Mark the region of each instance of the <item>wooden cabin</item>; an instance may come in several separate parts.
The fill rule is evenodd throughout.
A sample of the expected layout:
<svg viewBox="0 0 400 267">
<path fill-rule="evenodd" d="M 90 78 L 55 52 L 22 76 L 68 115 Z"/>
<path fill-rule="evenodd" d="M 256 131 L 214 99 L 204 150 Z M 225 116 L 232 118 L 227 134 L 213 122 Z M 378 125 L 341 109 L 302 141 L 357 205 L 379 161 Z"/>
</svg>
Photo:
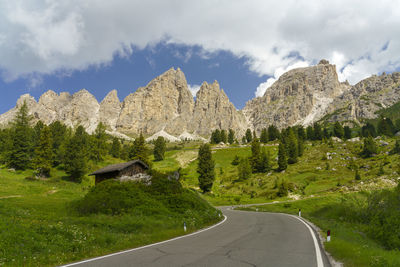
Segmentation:
<svg viewBox="0 0 400 267">
<path fill-rule="evenodd" d="M 108 179 L 117 179 L 121 177 L 122 176 L 133 176 L 141 173 L 145 173 L 149 168 L 147 164 L 140 160 L 133 160 L 128 162 L 110 165 L 96 171 L 90 174 L 91 175 L 95 176 L 95 184 Z"/>
</svg>

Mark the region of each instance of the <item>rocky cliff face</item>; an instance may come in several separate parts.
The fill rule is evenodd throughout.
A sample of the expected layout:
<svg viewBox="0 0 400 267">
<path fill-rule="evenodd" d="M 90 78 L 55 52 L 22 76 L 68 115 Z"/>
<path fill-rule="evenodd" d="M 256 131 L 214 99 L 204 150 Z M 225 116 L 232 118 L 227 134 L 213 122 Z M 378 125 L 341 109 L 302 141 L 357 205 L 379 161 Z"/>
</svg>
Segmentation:
<svg viewBox="0 0 400 267">
<path fill-rule="evenodd" d="M 225 92 L 220 87 L 217 81 L 211 84 L 204 82 L 201 87 L 196 96 L 196 101 L 193 114 L 193 118 L 189 125 L 190 131 L 200 135 L 209 135 L 210 130 L 219 129 L 233 129 L 238 134 L 242 134 L 248 126 L 245 118 L 241 111 L 238 111 L 230 101 Z"/>
<path fill-rule="evenodd" d="M 249 101 L 246 105 L 243 111 L 251 126 L 258 131 L 263 128 L 273 124 L 280 128 L 299 124 L 308 125 L 320 119 L 327 111 L 328 106 L 332 103 L 334 99 L 342 94 L 351 87 L 346 83 L 339 83 L 336 71 L 336 67 L 324 59 L 318 65 L 310 67 L 294 69 L 285 73 L 265 92 L 264 96 Z"/>
<path fill-rule="evenodd" d="M 186 79 L 182 71 L 178 68 L 177 70 L 171 69 L 153 80 L 145 87 L 139 88 L 136 92 L 129 95 L 125 98 L 122 104 L 122 109 L 116 127 L 118 131 L 126 133 L 138 133 L 141 131 L 145 134 L 150 135 L 163 130 L 171 134 L 178 135 L 187 129 L 187 125 L 191 118 L 193 112 L 194 102 L 193 98 L 187 86 Z"/>
<path fill-rule="evenodd" d="M 29 111 L 34 116 L 34 122 L 41 120 L 47 124 L 59 120 L 71 127 L 82 125 L 90 132 L 94 131 L 99 122 L 105 124 L 110 131 L 116 135 L 120 133 L 132 135 L 136 135 L 141 132 L 146 135 L 151 135 L 163 132 L 177 136 L 184 135 L 196 136 L 201 135 L 207 136 L 211 131 L 217 128 L 224 129 L 232 128 L 240 132 L 247 127 L 245 119 L 241 112 L 237 111 L 226 95 L 216 82 L 210 85 L 205 82 L 198 93 L 196 104 L 188 88 L 186 79 L 182 71 L 178 68 L 177 70 L 170 69 L 133 93 L 127 96 L 121 104 L 116 90 L 112 90 L 99 104 L 92 94 L 84 89 L 71 96 L 68 92 L 58 94 L 52 91 L 48 91 L 41 96 L 38 102 L 29 95 L 24 95 L 19 99 L 15 108 L 0 116 L 0 124 L 6 124 L 13 119 L 20 106 L 26 101 Z"/>
<path fill-rule="evenodd" d="M 28 94 L 21 96 L 14 108 L 0 116 L 0 126 L 12 121 L 21 105 L 25 102 L 35 122 L 41 120 L 47 124 L 59 120 L 71 127 L 82 125 L 91 133 L 100 122 L 104 123 L 110 132 L 117 136 L 136 135 L 141 132 L 147 135 L 175 136 L 183 139 L 194 139 L 209 135 L 215 129 L 234 129 L 238 136 L 242 135 L 247 128 L 258 130 L 273 124 L 281 128 L 298 124 L 308 125 L 321 119 L 331 121 L 358 121 L 362 118 L 375 118 L 377 110 L 390 106 L 400 101 L 400 73 L 370 77 L 352 86 L 347 83 L 339 83 L 335 67 L 323 59 L 319 64 L 311 67 L 294 69 L 284 74 L 265 92 L 264 96 L 256 98 L 248 102 L 243 111 L 238 111 L 216 81 L 211 84 L 203 83 L 194 100 L 188 88 L 185 76 L 180 69 L 170 69 L 133 93 L 127 96 L 121 104 L 116 90 L 112 90 L 99 104 L 93 95 L 84 89 L 72 95 L 65 93 L 58 94 L 52 91 L 48 91 L 42 95 L 38 101 Z"/>
<path fill-rule="evenodd" d="M 387 74 L 383 74 L 379 76 L 374 75 L 361 81 L 355 85 L 349 90 L 339 97 L 328 107 L 327 111 L 328 115 L 324 118 L 328 121 L 353 121 L 358 122 L 364 118 L 375 118 L 378 116 L 375 112 L 383 108 L 387 108 L 400 101 L 400 73 Z"/>
</svg>

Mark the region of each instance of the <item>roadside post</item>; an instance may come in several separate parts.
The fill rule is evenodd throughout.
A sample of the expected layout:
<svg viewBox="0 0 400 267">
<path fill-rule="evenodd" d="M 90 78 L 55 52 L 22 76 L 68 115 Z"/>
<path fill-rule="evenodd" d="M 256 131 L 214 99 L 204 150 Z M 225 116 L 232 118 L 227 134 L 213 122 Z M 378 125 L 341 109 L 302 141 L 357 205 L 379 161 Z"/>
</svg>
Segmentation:
<svg viewBox="0 0 400 267">
<path fill-rule="evenodd" d="M 327 233 L 327 242 L 330 242 L 331 238 L 330 233 L 331 235 L 330 230 L 328 230 Z"/>
<path fill-rule="evenodd" d="M 186 222 L 184 222 L 184 231 L 186 232 L 187 231 Z"/>
<path fill-rule="evenodd" d="M 299 209 L 299 217 L 301 217 L 301 209 Z"/>
</svg>

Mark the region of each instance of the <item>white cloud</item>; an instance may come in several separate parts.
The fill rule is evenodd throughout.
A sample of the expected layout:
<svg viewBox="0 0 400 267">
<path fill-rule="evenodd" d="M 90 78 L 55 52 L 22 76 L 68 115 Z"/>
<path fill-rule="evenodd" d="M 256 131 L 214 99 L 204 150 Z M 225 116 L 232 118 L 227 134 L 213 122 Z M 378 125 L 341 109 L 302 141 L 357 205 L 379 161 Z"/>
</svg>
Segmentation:
<svg viewBox="0 0 400 267">
<path fill-rule="evenodd" d="M 325 58 L 337 64 L 340 80 L 348 79 L 352 83 L 373 73 L 397 70 L 400 66 L 400 11 L 397 0 L 363 0 L 313 1 L 307 0 L 265 1 L 261 0 L 241 1 L 224 0 L 218 1 L 207 0 L 201 1 L 190 0 L 184 1 L 169 0 L 165 1 L 150 0 L 144 1 L 116 0 L 112 1 L 90 0 L 82 1 L 78 0 L 64 1 L 49 0 L 15 1 L 0 0 L 0 67 L 3 79 L 12 80 L 18 77 L 84 69 L 91 65 L 101 66 L 110 63 L 115 55 L 126 56 L 132 53 L 132 48 L 141 49 L 147 46 L 153 46 L 161 41 L 186 45 L 197 45 L 203 48 L 202 56 L 209 57 L 219 50 L 227 50 L 239 57 L 245 56 L 250 70 L 260 75 L 270 75 L 276 80 L 279 76 L 278 70 L 284 70 L 298 61 L 317 63 L 320 59 Z M 257 94 L 260 95 L 274 80 L 259 86 Z M 190 60 L 191 52 L 183 55 L 186 60 Z M 387 49 L 381 49 L 389 42 Z"/>
<path fill-rule="evenodd" d="M 199 91 L 201 86 L 196 84 L 193 85 L 189 84 L 188 83 L 188 88 L 190 91 L 193 97 L 196 97 L 197 92 Z"/>
</svg>

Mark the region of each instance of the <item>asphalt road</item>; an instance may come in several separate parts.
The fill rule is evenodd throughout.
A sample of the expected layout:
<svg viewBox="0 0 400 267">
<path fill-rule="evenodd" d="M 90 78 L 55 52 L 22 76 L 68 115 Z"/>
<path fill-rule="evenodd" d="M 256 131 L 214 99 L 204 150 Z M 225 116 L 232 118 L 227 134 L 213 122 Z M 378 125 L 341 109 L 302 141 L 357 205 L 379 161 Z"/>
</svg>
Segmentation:
<svg viewBox="0 0 400 267">
<path fill-rule="evenodd" d="M 227 218 L 225 222 L 211 229 L 196 234 L 160 244 L 118 254 L 93 259 L 67 266 L 160 266 L 164 267 L 171 266 L 216 266 L 220 267 L 227 266 L 231 267 L 242 266 L 271 266 L 278 267 L 282 266 L 313 267 L 330 266 L 322 250 L 319 264 L 314 240 L 309 228 L 299 219 L 289 215 L 260 212 L 233 211 L 226 208 L 222 209 Z"/>
</svg>

